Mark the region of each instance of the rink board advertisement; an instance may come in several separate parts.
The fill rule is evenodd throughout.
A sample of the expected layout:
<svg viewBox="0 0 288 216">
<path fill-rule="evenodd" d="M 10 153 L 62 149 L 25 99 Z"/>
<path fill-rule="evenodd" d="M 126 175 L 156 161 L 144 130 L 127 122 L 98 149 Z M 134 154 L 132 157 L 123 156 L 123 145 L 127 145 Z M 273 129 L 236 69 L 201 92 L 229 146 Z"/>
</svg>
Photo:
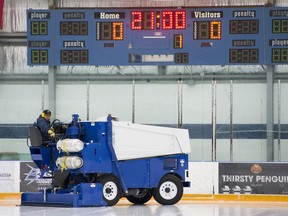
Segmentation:
<svg viewBox="0 0 288 216">
<path fill-rule="evenodd" d="M 40 169 L 36 166 L 34 162 L 20 162 L 20 192 L 37 192 L 45 188 L 51 188 L 52 179 L 48 177 L 52 177 L 50 173 L 44 173 L 44 178 L 40 178 Z"/>
<path fill-rule="evenodd" d="M 19 174 L 20 176 L 19 164 L 18 162 L 8 161 L 0 161 L 0 193 L 13 192 L 19 192 Z"/>
<path fill-rule="evenodd" d="M 288 164 L 276 163 L 219 163 L 219 193 L 222 194 L 288 194 Z"/>
</svg>

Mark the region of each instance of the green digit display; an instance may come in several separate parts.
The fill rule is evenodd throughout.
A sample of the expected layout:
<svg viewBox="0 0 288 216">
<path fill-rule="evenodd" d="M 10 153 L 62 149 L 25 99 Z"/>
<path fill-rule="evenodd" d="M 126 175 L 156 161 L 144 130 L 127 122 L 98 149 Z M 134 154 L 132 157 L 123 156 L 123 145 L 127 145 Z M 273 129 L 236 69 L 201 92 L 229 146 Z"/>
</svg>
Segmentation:
<svg viewBox="0 0 288 216">
<path fill-rule="evenodd" d="M 272 49 L 272 62 L 277 63 L 288 63 L 288 48 L 276 48 Z"/>
<path fill-rule="evenodd" d="M 31 34 L 34 35 L 38 35 L 39 33 L 39 22 L 32 22 L 31 25 Z"/>
<path fill-rule="evenodd" d="M 47 35 L 48 33 L 48 29 L 47 22 L 41 21 L 43 22 L 35 21 L 33 22 L 31 22 L 31 35 Z"/>
<path fill-rule="evenodd" d="M 281 21 L 279 20 L 273 20 L 272 23 L 272 33 L 280 33 L 281 25 Z"/>
<path fill-rule="evenodd" d="M 288 49 L 281 49 L 281 62 L 283 63 L 287 63 L 288 61 Z"/>
<path fill-rule="evenodd" d="M 272 49 L 272 62 L 278 62 L 282 61 L 280 60 L 281 58 L 280 59 L 281 54 L 280 49 Z"/>
<path fill-rule="evenodd" d="M 288 19 L 276 19 L 272 20 L 272 33 L 277 33 L 275 34 L 282 33 L 288 33 Z"/>
<path fill-rule="evenodd" d="M 40 22 L 39 31 L 41 35 L 47 35 L 47 22 Z"/>
<path fill-rule="evenodd" d="M 282 20 L 282 32 L 280 33 L 288 33 L 288 20 Z"/>
<path fill-rule="evenodd" d="M 31 60 L 32 64 L 44 64 L 48 63 L 48 50 L 32 50 L 31 53 Z"/>
<path fill-rule="evenodd" d="M 32 61 L 31 59 L 32 63 L 39 63 L 40 62 L 39 59 L 39 50 L 32 50 Z"/>
<path fill-rule="evenodd" d="M 48 51 L 46 50 L 40 50 L 40 63 L 47 63 L 48 61 Z"/>
<path fill-rule="evenodd" d="M 272 62 L 279 63 L 288 63 L 288 48 L 281 49 L 279 48 L 277 49 L 272 49 Z"/>
</svg>

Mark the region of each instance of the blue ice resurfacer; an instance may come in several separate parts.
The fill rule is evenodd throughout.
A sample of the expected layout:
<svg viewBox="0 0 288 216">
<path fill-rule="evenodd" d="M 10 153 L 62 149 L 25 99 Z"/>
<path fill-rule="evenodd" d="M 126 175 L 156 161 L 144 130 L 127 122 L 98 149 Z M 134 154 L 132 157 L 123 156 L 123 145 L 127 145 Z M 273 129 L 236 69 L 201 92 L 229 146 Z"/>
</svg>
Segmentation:
<svg viewBox="0 0 288 216">
<path fill-rule="evenodd" d="M 75 114 L 70 124 L 63 124 L 59 121 L 54 122 L 52 126 L 57 133 L 56 140 L 43 143 L 39 130 L 34 127 L 29 128 L 29 132 L 31 145 L 29 145 L 32 159 L 41 171 L 41 178 L 45 178 L 44 173 L 51 173 L 52 186 L 38 192 L 27 192 L 22 194 L 22 205 L 61 205 L 77 207 L 88 206 L 111 206 L 116 204 L 121 197 L 125 197 L 131 202 L 137 204 L 146 203 L 153 196 L 158 203 L 165 205 L 171 205 L 176 203 L 182 198 L 183 188 L 189 186 L 189 182 L 185 181 L 185 177 L 188 177 L 188 155 L 190 148 L 188 130 L 135 124 L 128 122 L 120 122 L 109 116 L 96 121 L 81 122 L 79 116 Z"/>
</svg>

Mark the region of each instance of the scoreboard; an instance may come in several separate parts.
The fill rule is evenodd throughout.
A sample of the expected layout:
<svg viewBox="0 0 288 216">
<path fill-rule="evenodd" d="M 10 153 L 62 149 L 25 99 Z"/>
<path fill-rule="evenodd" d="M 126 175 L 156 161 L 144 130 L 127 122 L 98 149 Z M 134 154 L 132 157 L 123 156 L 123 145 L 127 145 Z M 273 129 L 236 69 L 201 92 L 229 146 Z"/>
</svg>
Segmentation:
<svg viewBox="0 0 288 216">
<path fill-rule="evenodd" d="M 28 65 L 47 65 L 51 66 L 72 65 L 198 65 L 245 65 L 288 64 L 288 8 L 276 7 L 278 8 L 252 7 L 214 8 L 139 8 L 79 9 L 27 10 L 27 33 Z"/>
</svg>

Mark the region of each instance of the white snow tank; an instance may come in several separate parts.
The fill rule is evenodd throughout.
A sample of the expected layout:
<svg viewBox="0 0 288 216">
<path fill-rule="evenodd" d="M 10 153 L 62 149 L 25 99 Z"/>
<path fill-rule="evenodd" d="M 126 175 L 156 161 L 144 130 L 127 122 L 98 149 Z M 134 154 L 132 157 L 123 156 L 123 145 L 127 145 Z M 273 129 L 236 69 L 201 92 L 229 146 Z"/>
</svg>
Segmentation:
<svg viewBox="0 0 288 216">
<path fill-rule="evenodd" d="M 176 154 L 183 153 L 191 153 L 189 134 L 187 129 L 180 129 L 164 127 L 135 124 L 128 122 L 122 122 L 112 121 L 113 140 L 113 144 L 118 160 L 122 160 L 142 158 Z"/>
</svg>

